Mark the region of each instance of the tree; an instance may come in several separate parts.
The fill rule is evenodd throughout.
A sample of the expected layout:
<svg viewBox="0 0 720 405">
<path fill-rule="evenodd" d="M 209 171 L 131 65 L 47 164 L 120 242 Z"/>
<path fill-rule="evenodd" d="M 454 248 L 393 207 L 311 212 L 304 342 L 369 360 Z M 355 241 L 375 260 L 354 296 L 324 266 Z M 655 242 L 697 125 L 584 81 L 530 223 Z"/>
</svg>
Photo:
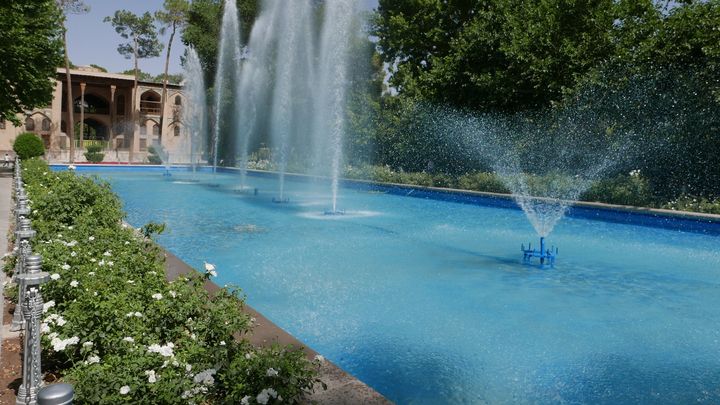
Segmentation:
<svg viewBox="0 0 720 405">
<path fill-rule="evenodd" d="M 163 6 L 164 9 L 156 12 L 155 17 L 163 25 L 160 30 L 160 34 L 163 36 L 168 28 L 171 33 L 168 42 L 167 47 L 165 64 L 163 76 L 163 87 L 161 101 L 160 134 L 160 138 L 162 141 L 166 126 L 163 121 L 167 95 L 168 73 L 171 50 L 172 45 L 177 29 L 182 27 L 186 21 L 189 8 L 189 4 L 187 0 L 165 0 Z"/>
<path fill-rule="evenodd" d="M 120 72 L 120 74 L 137 76 L 138 80 L 143 81 L 155 81 L 155 79 L 153 75 L 138 69 L 137 74 L 135 69 L 127 69 L 127 70 Z"/>
<path fill-rule="evenodd" d="M 74 14 L 87 13 L 90 7 L 86 5 L 83 0 L 55 0 L 57 5 L 62 12 L 61 24 L 64 53 L 64 59 L 66 71 L 66 99 L 68 107 L 73 105 L 72 84 L 70 71 L 71 65 L 68 53 L 67 31 L 66 20 L 68 14 Z M 74 125 L 67 125 L 67 136 L 70 141 L 69 158 L 70 163 L 74 162 L 75 143 L 74 139 Z M 74 112 L 74 108 L 67 108 L 67 113 L 66 122 L 69 123 L 75 122 L 73 116 Z"/>
<path fill-rule="evenodd" d="M 134 128 L 129 156 L 129 161 L 132 162 L 134 153 L 136 139 L 135 134 L 136 126 L 138 121 L 136 105 L 137 101 L 138 75 L 140 71 L 138 65 L 138 60 L 140 59 L 159 56 L 162 49 L 162 45 L 158 40 L 153 17 L 149 12 L 145 12 L 141 17 L 127 10 L 117 10 L 113 17 L 105 17 L 104 22 L 110 22 L 120 36 L 125 39 L 129 39 L 129 42 L 122 43 L 117 47 L 118 52 L 126 58 L 134 60 L 134 82 L 132 102 L 132 108 Z"/>
<path fill-rule="evenodd" d="M 212 83 L 215 76 L 220 30 L 219 22 L 222 18 L 223 7 L 222 0 L 194 0 L 191 4 L 187 16 L 187 23 L 181 37 L 185 45 L 191 45 L 196 49 L 205 73 L 205 83 Z M 240 21 L 241 41 L 246 42 L 256 17 L 260 9 L 258 0 L 237 0 L 237 5 Z"/>
<path fill-rule="evenodd" d="M 390 67 L 390 82 L 399 92 L 429 100 L 478 109 L 511 110 L 542 107 L 560 99 L 565 89 L 573 87 L 578 77 L 612 54 L 613 0 L 542 0 L 530 2 L 519 0 L 426 0 L 380 0 L 373 32 L 378 38 L 378 44 L 385 63 Z"/>
<path fill-rule="evenodd" d="M 60 26 L 61 15 L 53 0 L 28 0 L 26 1 L 6 1 L 0 2 L 0 59 L 0 120 L 8 120 L 19 126 L 20 122 L 16 115 L 23 111 L 51 104 L 54 82 L 49 78 L 55 78 L 56 70 L 62 60 L 62 34 Z"/>
</svg>

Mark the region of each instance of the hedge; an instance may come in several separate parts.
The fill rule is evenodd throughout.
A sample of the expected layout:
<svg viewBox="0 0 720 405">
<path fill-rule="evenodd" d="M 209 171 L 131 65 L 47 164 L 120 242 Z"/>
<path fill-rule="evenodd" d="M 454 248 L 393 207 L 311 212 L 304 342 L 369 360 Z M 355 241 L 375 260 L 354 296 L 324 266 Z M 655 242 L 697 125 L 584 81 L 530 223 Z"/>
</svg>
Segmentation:
<svg viewBox="0 0 720 405">
<path fill-rule="evenodd" d="M 238 289 L 224 288 L 214 295 L 209 294 L 202 285 L 218 271 L 208 263 L 205 272 L 167 282 L 165 275 L 161 249 L 140 231 L 123 224 L 124 213 L 119 200 L 104 181 L 77 175 L 73 172 L 53 172 L 39 159 L 23 161 L 23 177 L 31 201 L 32 223 L 37 235 L 33 241 L 33 251 L 43 256 L 43 270 L 51 273 L 51 281 L 42 287 L 45 304 L 42 327 L 43 369 L 75 385 L 76 403 L 111 404 L 123 403 L 202 404 L 294 403 L 299 401 L 318 384 L 317 373 L 321 360 L 308 361 L 302 351 L 294 347 L 254 347 L 246 338 L 253 325 L 252 319 L 242 311 L 243 300 Z M 143 229 L 149 234 L 161 227 L 149 226 Z"/>
</svg>

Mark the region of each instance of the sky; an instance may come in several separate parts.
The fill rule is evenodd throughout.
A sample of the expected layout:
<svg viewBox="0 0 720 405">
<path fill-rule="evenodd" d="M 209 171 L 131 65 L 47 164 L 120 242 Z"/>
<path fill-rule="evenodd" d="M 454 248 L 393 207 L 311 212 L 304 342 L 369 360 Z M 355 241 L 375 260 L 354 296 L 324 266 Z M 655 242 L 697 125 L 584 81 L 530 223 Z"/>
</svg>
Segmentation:
<svg viewBox="0 0 720 405">
<path fill-rule="evenodd" d="M 163 0 L 85 0 L 86 4 L 90 6 L 90 12 L 85 14 L 73 15 L 68 16 L 68 48 L 70 60 L 76 65 L 85 65 L 96 64 L 116 73 L 133 68 L 133 61 L 126 59 L 117 53 L 117 45 L 123 40 L 114 30 L 110 24 L 102 21 L 107 16 L 111 16 L 117 9 L 126 9 L 140 15 L 148 10 L 152 13 L 162 7 Z M 141 70 L 157 76 L 164 71 L 165 49 L 159 57 L 139 60 L 139 66 Z M 176 35 L 172 46 L 169 73 L 181 73 L 180 57 L 183 52 L 183 45 L 180 39 L 180 35 Z M 377 6 L 377 0 L 357 0 L 366 9 L 371 9 Z M 169 37 L 168 32 L 161 40 L 166 47 Z"/>
</svg>

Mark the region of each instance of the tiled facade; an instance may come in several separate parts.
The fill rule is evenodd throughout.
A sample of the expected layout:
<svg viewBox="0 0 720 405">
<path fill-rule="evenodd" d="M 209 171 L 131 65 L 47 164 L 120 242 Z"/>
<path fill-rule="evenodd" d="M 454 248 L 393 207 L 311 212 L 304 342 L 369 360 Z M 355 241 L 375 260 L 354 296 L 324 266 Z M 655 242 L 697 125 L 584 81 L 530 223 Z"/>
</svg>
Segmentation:
<svg viewBox="0 0 720 405">
<path fill-rule="evenodd" d="M 46 158 L 52 162 L 85 162 L 84 153 L 88 145 L 95 144 L 102 146 L 105 154 L 104 162 L 147 162 L 147 147 L 158 142 L 169 153 L 172 162 L 188 162 L 190 157 L 183 152 L 188 141 L 182 118 L 182 107 L 186 101 L 181 86 L 169 84 L 167 90 L 167 101 L 163 112 L 161 106 L 162 83 L 138 82 L 138 96 L 134 106 L 137 113 L 133 120 L 132 107 L 134 78 L 130 75 L 106 73 L 90 68 L 71 69 L 72 95 L 74 99 L 75 149 L 71 158 L 70 140 L 66 134 L 67 124 L 66 72 L 64 68 L 58 68 L 56 77 L 52 105 L 17 115 L 23 125 L 17 127 L 9 122 L 0 122 L 0 154 L 10 150 L 15 138 L 23 132 L 33 132 L 44 141 L 46 148 Z M 86 126 L 80 127 L 79 122 L 84 122 Z"/>
</svg>

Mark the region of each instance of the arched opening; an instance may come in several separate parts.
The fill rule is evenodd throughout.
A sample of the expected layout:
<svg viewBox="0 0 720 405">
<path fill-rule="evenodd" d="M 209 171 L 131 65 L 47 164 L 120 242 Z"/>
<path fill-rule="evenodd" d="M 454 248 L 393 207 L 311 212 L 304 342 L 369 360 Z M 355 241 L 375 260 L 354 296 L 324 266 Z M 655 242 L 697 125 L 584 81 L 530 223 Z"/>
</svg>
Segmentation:
<svg viewBox="0 0 720 405">
<path fill-rule="evenodd" d="M 51 127 L 51 120 L 46 117 L 44 118 L 43 118 L 41 126 L 42 130 L 43 131 L 47 132 L 50 131 Z"/>
<path fill-rule="evenodd" d="M 25 121 L 25 127 L 26 131 L 34 131 L 35 129 L 35 122 L 33 118 L 31 117 L 27 117 Z"/>
<path fill-rule="evenodd" d="M 109 114 L 109 105 L 107 101 L 103 98 L 99 96 L 92 94 L 86 94 L 84 97 L 84 112 L 87 114 L 101 114 L 105 115 Z M 81 106 L 82 102 L 81 97 L 77 97 L 74 101 L 74 113 L 81 113 Z"/>
<path fill-rule="evenodd" d="M 74 130 L 75 130 L 76 144 L 80 147 L 85 148 L 90 145 L 98 145 L 104 148 L 108 148 L 109 134 L 108 127 L 102 123 L 91 118 L 89 118 L 84 120 L 83 131 L 83 144 L 79 145 L 80 122 L 76 122 Z"/>
<path fill-rule="evenodd" d="M 152 135 L 157 136 L 161 135 L 160 134 L 160 126 L 158 124 L 154 124 L 152 130 Z"/>
<path fill-rule="evenodd" d="M 161 99 L 160 95 L 156 92 L 152 90 L 148 90 L 141 95 L 140 108 L 141 113 L 159 115 L 161 108 Z"/>
<path fill-rule="evenodd" d="M 175 125 L 174 128 L 174 136 L 180 136 L 181 132 L 181 129 L 179 125 Z"/>
<path fill-rule="evenodd" d="M 175 98 L 175 105 L 177 106 L 181 106 L 182 104 L 181 96 L 179 95 L 178 94 Z"/>
</svg>

